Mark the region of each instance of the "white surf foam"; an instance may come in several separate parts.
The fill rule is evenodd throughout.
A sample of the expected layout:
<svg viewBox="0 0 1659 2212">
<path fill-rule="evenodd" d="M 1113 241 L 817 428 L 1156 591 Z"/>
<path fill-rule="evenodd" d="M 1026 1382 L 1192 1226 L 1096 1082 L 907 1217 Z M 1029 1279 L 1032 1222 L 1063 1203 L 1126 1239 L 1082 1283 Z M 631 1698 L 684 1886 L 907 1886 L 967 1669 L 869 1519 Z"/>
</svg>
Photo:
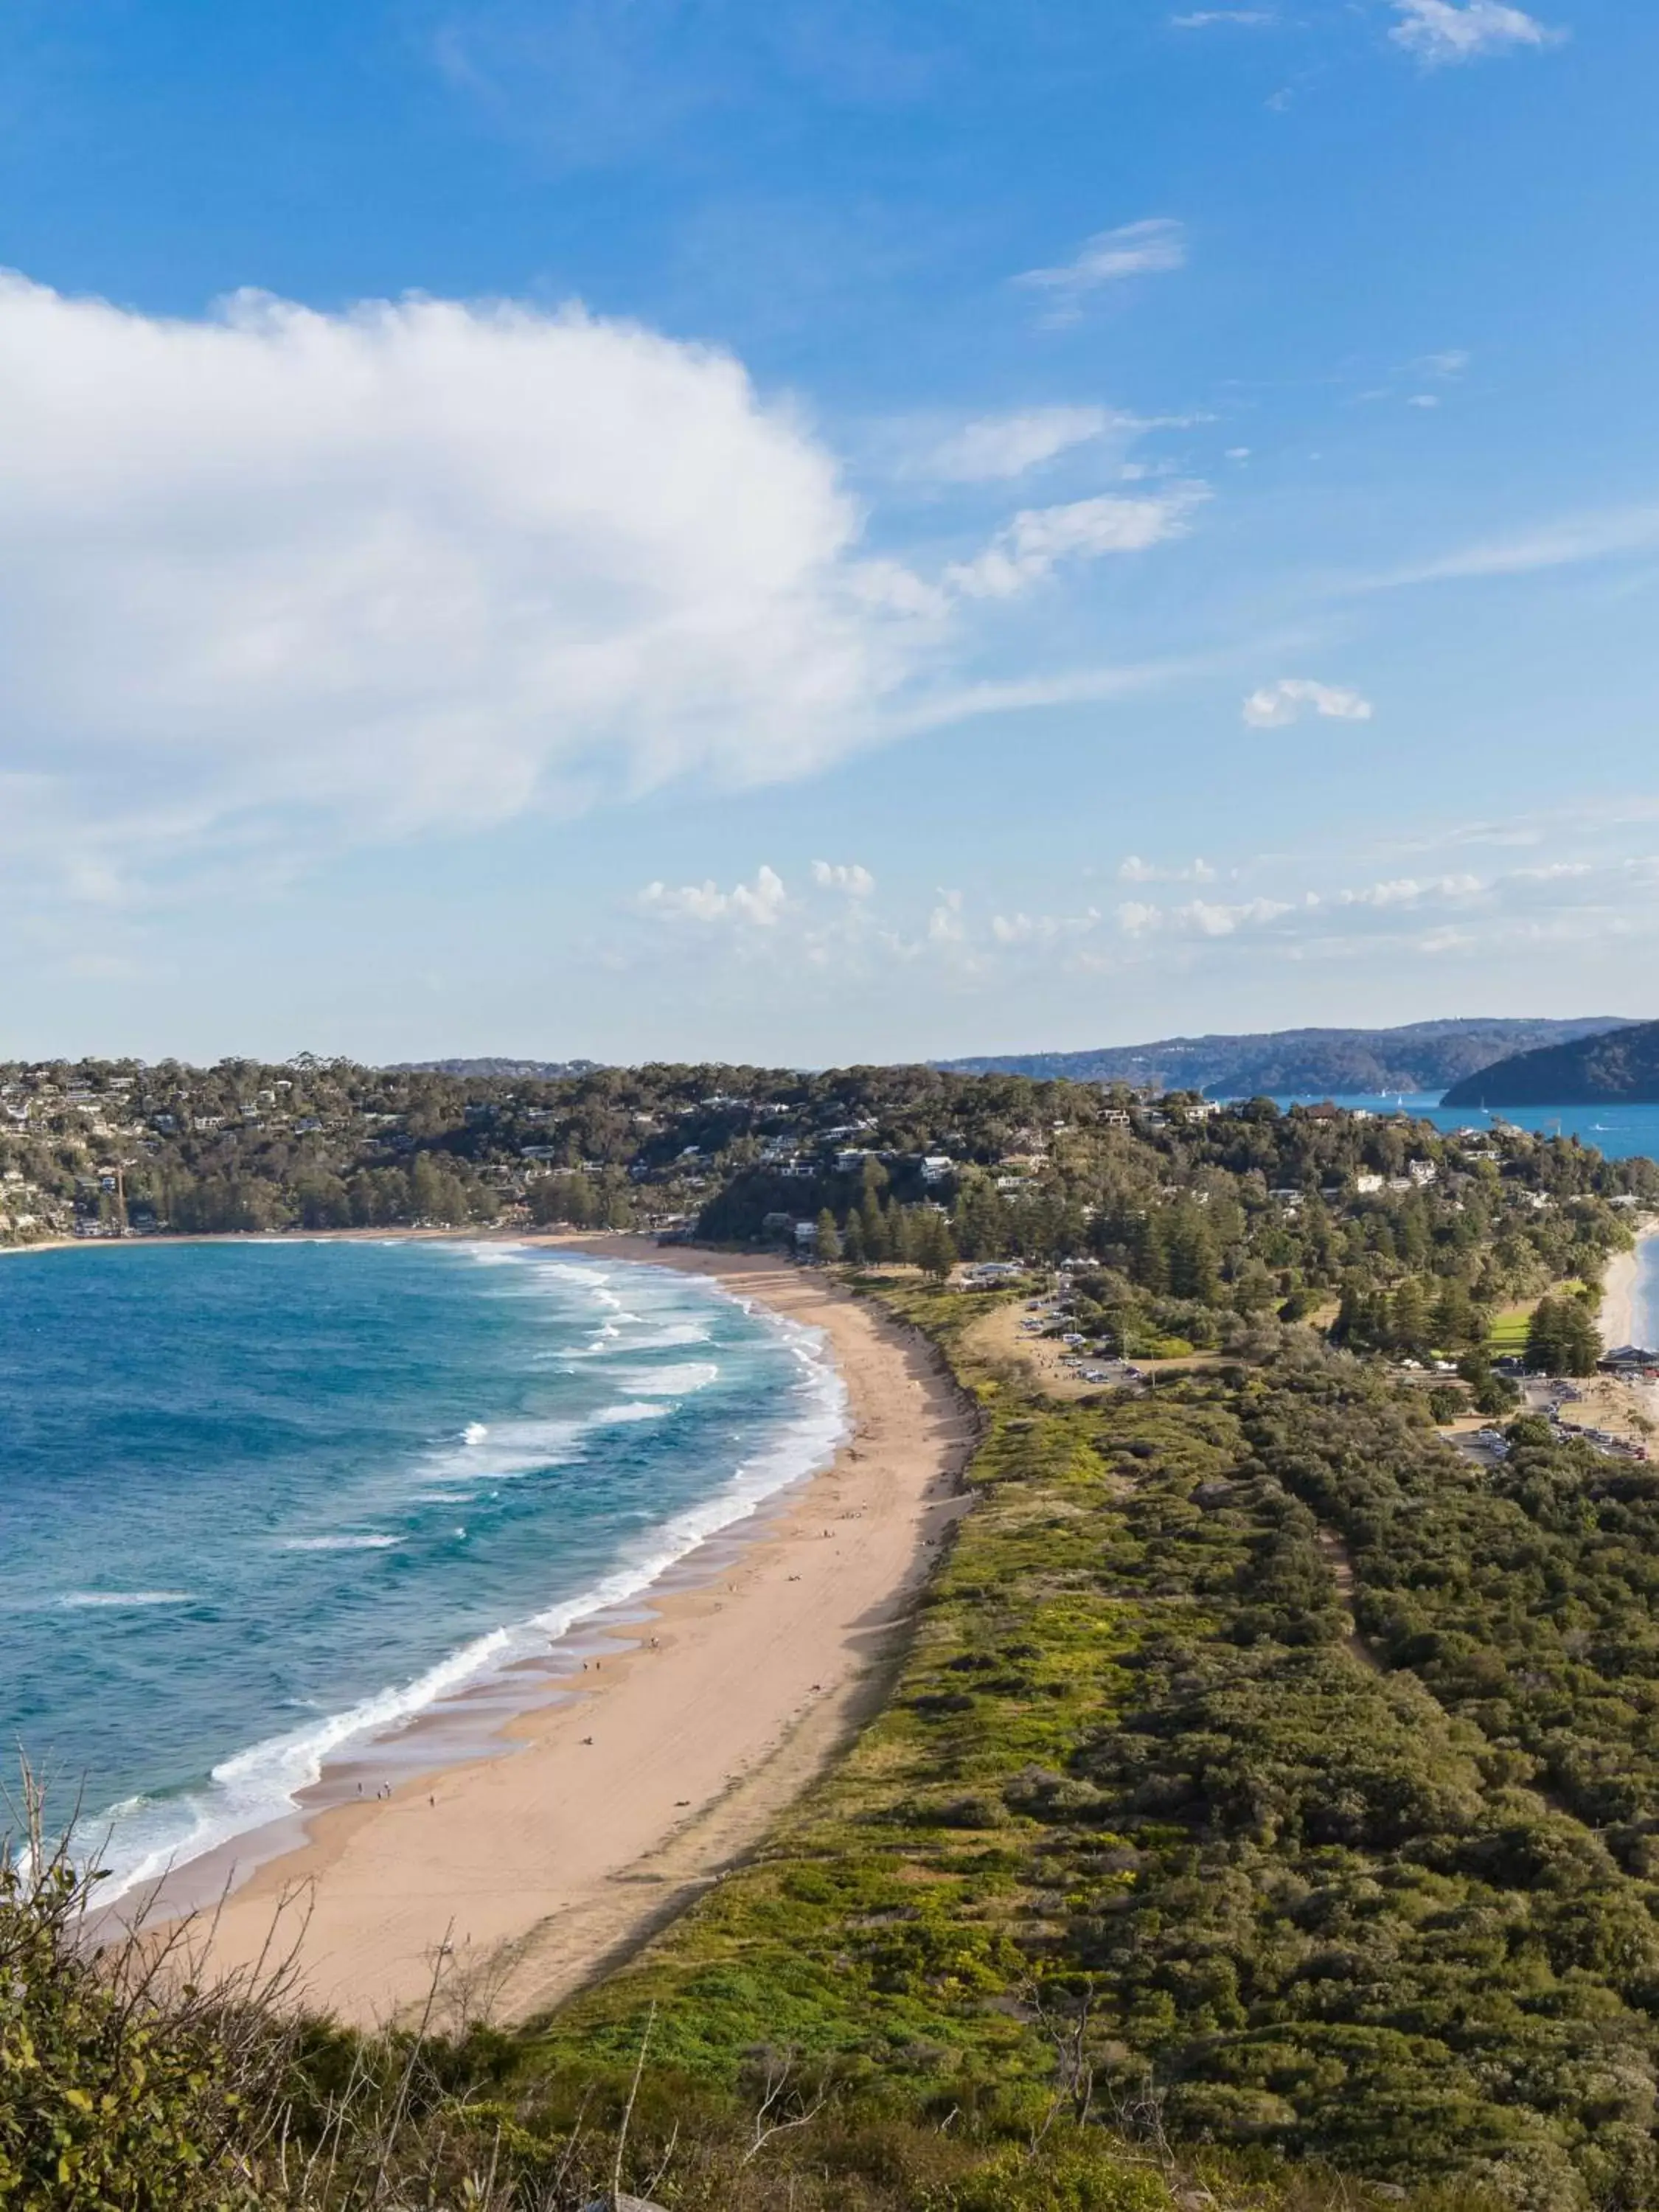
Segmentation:
<svg viewBox="0 0 1659 2212">
<path fill-rule="evenodd" d="M 403 1686 L 386 1688 L 316 1723 L 259 1741 L 216 1765 L 207 1790 L 166 1801 L 131 1798 L 107 1813 L 109 1881 L 100 1895 L 103 1904 L 158 1880 L 169 1870 L 294 1811 L 299 1794 L 317 1783 L 325 1765 L 349 1747 L 396 1735 L 425 1710 L 458 1692 L 498 1677 L 516 1661 L 540 1654 L 584 1620 L 637 1597 L 710 1537 L 748 1517 L 764 1500 L 828 1464 L 848 1433 L 846 1391 L 821 1333 L 737 1298 L 791 1353 L 797 1367 L 795 1418 L 762 1450 L 740 1464 L 712 1495 L 625 1544 L 613 1569 L 586 1589 L 528 1618 L 470 1641 Z M 581 1424 L 495 1424 L 477 1443 L 461 1443 L 448 1456 L 454 1466 L 470 1462 L 477 1474 L 513 1473 L 514 1429 L 540 1431 L 534 1464 L 544 1465 L 551 1431 L 572 1431 Z M 662 1401 L 605 1408 L 587 1423 L 659 1419 L 672 1407 Z M 714 1279 L 696 1278 L 710 1295 L 732 1297 Z M 144 1598 L 179 1601 L 180 1594 L 143 1593 Z M 515 1447 L 521 1459 L 531 1448 L 521 1436 Z M 100 1603 L 113 1594 L 86 1594 Z"/>
<path fill-rule="evenodd" d="M 377 1533 L 360 1534 L 343 1534 L 290 1538 L 283 1540 L 281 1547 L 284 1550 L 305 1553 L 372 1551 L 393 1548 L 404 1540 L 398 1534 Z"/>
<path fill-rule="evenodd" d="M 638 1397 L 684 1396 L 705 1389 L 718 1379 L 721 1370 L 717 1363 L 708 1361 L 630 1370 L 607 1370 L 632 1395 Z"/>
<path fill-rule="evenodd" d="M 128 1592 L 109 1591 L 77 1591 L 66 1594 L 58 1602 L 65 1609 L 107 1609 L 166 1606 L 191 1602 L 191 1594 L 185 1591 L 144 1589 Z"/>
</svg>

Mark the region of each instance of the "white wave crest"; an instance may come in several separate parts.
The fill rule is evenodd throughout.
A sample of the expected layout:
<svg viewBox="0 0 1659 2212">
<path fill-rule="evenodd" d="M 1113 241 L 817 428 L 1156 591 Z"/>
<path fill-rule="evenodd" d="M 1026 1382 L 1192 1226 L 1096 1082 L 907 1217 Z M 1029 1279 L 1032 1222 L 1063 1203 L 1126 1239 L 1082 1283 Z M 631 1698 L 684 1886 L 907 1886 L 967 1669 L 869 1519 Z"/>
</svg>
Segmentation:
<svg viewBox="0 0 1659 2212">
<path fill-rule="evenodd" d="M 398 1546 L 404 1540 L 397 1534 L 379 1533 L 341 1534 L 284 1539 L 280 1546 L 283 1550 L 306 1553 L 373 1551 L 388 1549 Z"/>
<path fill-rule="evenodd" d="M 748 1516 L 765 1499 L 828 1464 L 848 1434 L 847 1393 L 821 1333 L 733 1297 L 714 1279 L 675 1277 L 678 1293 L 695 1281 L 704 1293 L 742 1306 L 792 1353 L 796 1367 L 793 1416 L 767 1447 L 738 1465 L 715 1493 L 628 1543 L 612 1569 L 585 1590 L 520 1623 L 496 1629 L 465 1644 L 405 1685 L 381 1691 L 307 1727 L 264 1740 L 217 1764 L 206 1790 L 169 1800 L 131 1799 L 106 1815 L 112 1834 L 104 1862 L 112 1870 L 100 1902 L 106 1902 L 293 1810 L 297 1797 L 344 1748 L 396 1733 L 423 1710 L 474 1685 L 498 1678 L 518 1660 L 538 1655 L 580 1622 L 637 1597 L 708 1538 Z M 451 1448 L 448 1468 L 430 1467 L 429 1474 L 503 1475 L 548 1464 L 550 1449 L 579 1458 L 580 1428 L 657 1419 L 673 1409 L 670 1401 L 607 1407 L 582 1423 L 492 1424 L 482 1443 Z M 77 1593 L 83 1602 L 179 1602 L 185 1593 Z"/>
<path fill-rule="evenodd" d="M 108 1609 L 167 1606 L 191 1602 L 191 1593 L 176 1590 L 145 1589 L 132 1591 L 76 1591 L 65 1594 L 58 1601 L 64 1609 Z"/>
<path fill-rule="evenodd" d="M 705 1389 L 718 1379 L 721 1370 L 716 1362 L 683 1363 L 658 1368 L 646 1368 L 635 1370 L 610 1370 L 629 1392 L 637 1397 L 683 1396 Z"/>
</svg>

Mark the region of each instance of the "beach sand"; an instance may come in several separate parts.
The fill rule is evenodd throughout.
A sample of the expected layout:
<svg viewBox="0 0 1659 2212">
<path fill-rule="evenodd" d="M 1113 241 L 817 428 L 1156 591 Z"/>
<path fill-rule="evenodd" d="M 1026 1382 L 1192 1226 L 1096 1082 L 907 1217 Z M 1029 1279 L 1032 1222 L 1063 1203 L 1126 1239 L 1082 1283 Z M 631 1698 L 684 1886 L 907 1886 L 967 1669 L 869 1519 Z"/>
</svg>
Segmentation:
<svg viewBox="0 0 1659 2212">
<path fill-rule="evenodd" d="M 521 2019 L 550 2006 L 670 1920 L 748 1848 L 835 1754 L 879 1698 L 885 1671 L 939 1543 L 964 1502 L 957 1476 L 973 1442 L 972 1414 L 924 1341 L 814 1272 L 775 1260 L 656 1246 L 642 1237 L 522 1238 L 717 1277 L 728 1289 L 825 1332 L 848 1389 L 852 1436 L 832 1467 L 798 1488 L 746 1545 L 717 1547 L 701 1584 L 681 1570 L 676 1588 L 641 1601 L 653 1617 L 582 1638 L 593 1660 L 560 1695 L 505 1723 L 515 1752 L 410 1779 L 385 1799 L 337 1805 L 312 1816 L 305 1844 L 262 1866 L 221 1906 L 210 1938 L 210 1961 L 223 1969 L 291 1954 L 300 1995 L 358 2025 L 407 2016 L 423 2003 L 440 1963 L 438 2016 Z"/>
<path fill-rule="evenodd" d="M 1645 1322 L 1645 1316 L 1638 1314 L 1638 1291 L 1644 1251 L 1649 1242 L 1659 1232 L 1659 1220 L 1646 1216 L 1635 1224 L 1638 1241 L 1634 1250 L 1617 1255 L 1607 1266 L 1598 1323 L 1605 1349 L 1625 1346 L 1638 1340 L 1638 1322 Z"/>
</svg>

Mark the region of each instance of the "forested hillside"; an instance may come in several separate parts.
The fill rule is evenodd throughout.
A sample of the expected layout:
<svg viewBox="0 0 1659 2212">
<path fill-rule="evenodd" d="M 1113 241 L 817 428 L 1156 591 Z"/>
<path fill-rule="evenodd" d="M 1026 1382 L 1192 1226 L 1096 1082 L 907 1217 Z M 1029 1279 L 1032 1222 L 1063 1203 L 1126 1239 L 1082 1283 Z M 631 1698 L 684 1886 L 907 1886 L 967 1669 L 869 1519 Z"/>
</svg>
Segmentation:
<svg viewBox="0 0 1659 2212">
<path fill-rule="evenodd" d="M 1301 1095 L 1361 1096 L 1388 1092 L 1437 1091 L 1507 1056 L 1615 1030 L 1621 1023 L 1609 1015 L 1564 1020 L 1479 1018 L 1429 1021 L 1385 1030 L 1309 1029 L 1249 1035 L 1170 1038 L 1147 1044 L 1085 1051 L 964 1059 L 944 1064 L 956 1072 L 1022 1074 L 1046 1079 L 1128 1083 L 1158 1091 L 1191 1087 L 1219 1097 L 1242 1097 L 1255 1092 Z"/>
<path fill-rule="evenodd" d="M 1345 1341 L 1407 1352 L 1476 1343 L 1492 1311 L 1566 1279 L 1594 1282 L 1639 1200 L 1659 1196 L 1659 1170 L 1643 1159 L 1613 1164 L 1576 1144 L 1512 1131 L 1445 1137 L 1425 1123 L 1310 1107 L 1281 1113 L 1264 1098 L 1224 1111 L 1182 1093 L 1153 1104 L 1127 1091 L 1012 1077 L 960 1077 L 917 1066 L 796 1073 L 717 1066 L 600 1070 L 554 1080 L 396 1073 L 304 1059 L 276 1066 L 231 1061 L 210 1069 L 106 1064 L 0 1068 L 0 1237 L 501 1224 L 626 1225 L 870 1260 L 915 1260 L 939 1273 L 962 1260 L 1094 1258 L 1104 1271 L 1099 1296 L 1121 1340 L 1216 1345 L 1218 1316 L 1331 1309 Z"/>
<path fill-rule="evenodd" d="M 1624 1028 L 1608 1036 L 1585 1038 L 1508 1057 L 1455 1085 L 1445 1096 L 1448 1105 L 1487 1103 L 1495 1107 L 1605 1103 L 1645 1103 L 1659 1102 L 1659 1022 Z"/>
</svg>

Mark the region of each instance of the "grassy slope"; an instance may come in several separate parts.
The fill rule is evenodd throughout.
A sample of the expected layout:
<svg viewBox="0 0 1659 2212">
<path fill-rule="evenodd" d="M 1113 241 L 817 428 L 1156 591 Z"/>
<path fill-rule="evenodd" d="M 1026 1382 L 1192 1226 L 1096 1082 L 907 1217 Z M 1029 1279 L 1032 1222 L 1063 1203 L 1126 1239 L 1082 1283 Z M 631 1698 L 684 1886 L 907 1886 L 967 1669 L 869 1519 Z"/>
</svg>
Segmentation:
<svg viewBox="0 0 1659 2212">
<path fill-rule="evenodd" d="M 1434 2159 L 1414 2157 L 1408 2115 L 1390 2101 L 1391 2030 L 1328 2038 L 1317 2094 L 1284 2094 L 1303 2054 L 1276 2066 L 1273 2053 L 1196 2069 L 1200 2077 L 1170 2101 L 1147 2087 L 1162 2050 L 1245 2024 L 1227 1953 L 1236 1930 L 1213 1929 L 1194 1954 L 1135 1972 L 1112 1946 L 1142 1892 L 1155 1887 L 1154 1915 L 1200 1918 L 1194 1882 L 1201 1879 L 1187 1826 L 1139 1812 L 1119 1825 L 1113 1794 L 1083 1778 L 1090 1749 L 1110 1740 L 1142 1702 L 1170 1641 L 1237 1654 L 1235 1586 L 1261 1551 L 1285 1551 L 1279 1528 L 1242 1526 L 1210 1545 L 1212 1531 L 1190 1498 L 1194 1485 L 1226 1479 L 1247 1449 L 1225 1393 L 1212 1381 L 1181 1385 L 1157 1401 L 1056 1406 L 969 1367 L 987 1422 L 969 1479 L 979 1496 L 939 1570 L 895 1692 L 846 1760 L 793 1814 L 754 1863 L 738 1870 L 628 1971 L 586 1996 L 551 2022 L 532 2046 L 533 2071 L 556 2063 L 568 2093 L 584 2067 L 623 2063 L 654 2005 L 653 2063 L 714 2085 L 738 2081 L 760 2049 L 829 2061 L 845 2096 L 909 2123 L 1024 2137 L 1049 2111 L 1060 2040 L 1085 1994 L 1098 2022 L 1086 2038 L 1097 2108 L 1231 2146 L 1220 2162 L 1237 2185 L 1255 2173 L 1263 2202 L 1281 2203 L 1272 2146 L 1427 2180 Z M 1290 1673 L 1247 1692 L 1293 1734 L 1383 1745 L 1391 1772 L 1422 1765 L 1425 1743 L 1458 1785 L 1479 1789 L 1467 1756 L 1428 1699 L 1378 1682 L 1340 1648 L 1346 1626 L 1315 1544 L 1310 1515 L 1286 1554 L 1255 1575 L 1261 1601 L 1293 1617 L 1305 1647 L 1285 1655 Z M 1030 2203 L 1164 2204 L 1173 2201 L 1145 2163 L 1125 2165 L 1096 2135 L 1094 2196 L 1031 2197 Z M 929 1328 L 960 1359 L 963 1332 L 988 1301 L 890 1290 L 890 1303 Z M 1380 2124 L 1344 2116 L 1343 2079 L 1376 2103 Z M 1297 2203 L 1328 2202 L 1311 2179 L 1291 2184 Z M 1459 2081 L 1449 2098 L 1478 2106 L 1479 2092 Z M 1503 2149 L 1501 2128 L 1485 2130 L 1486 2152 Z M 1455 2188 L 1418 2200 L 1475 2201 Z M 999 2205 L 1028 2202 L 1006 2180 Z"/>
</svg>

